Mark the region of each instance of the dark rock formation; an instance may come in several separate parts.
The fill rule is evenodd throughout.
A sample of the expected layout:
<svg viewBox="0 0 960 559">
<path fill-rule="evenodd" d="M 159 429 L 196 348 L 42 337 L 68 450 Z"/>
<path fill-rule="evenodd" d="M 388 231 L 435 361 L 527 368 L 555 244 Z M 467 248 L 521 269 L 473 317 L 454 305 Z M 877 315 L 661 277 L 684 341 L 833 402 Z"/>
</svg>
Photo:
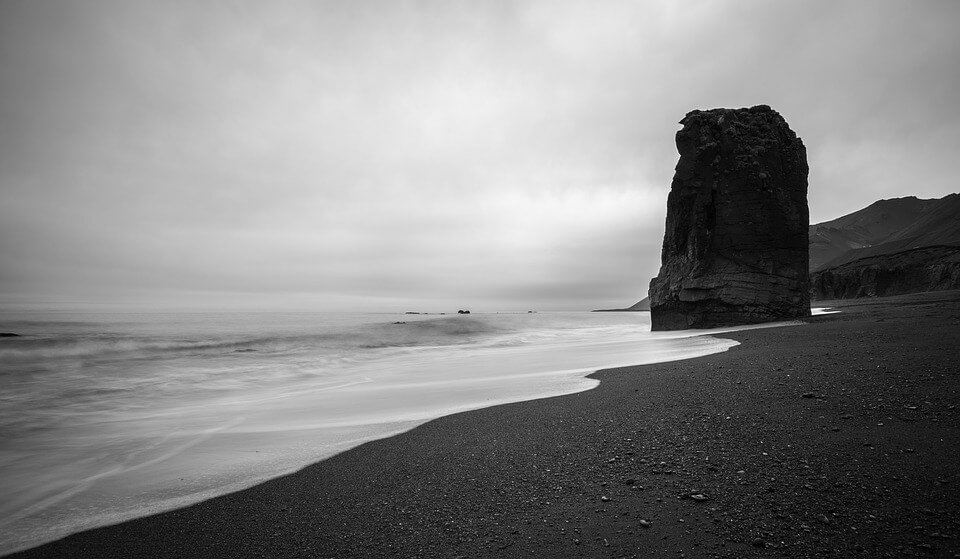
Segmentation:
<svg viewBox="0 0 960 559">
<path fill-rule="evenodd" d="M 811 277 L 811 291 L 813 299 L 822 300 L 869 297 L 878 297 L 921 292 L 960 289 L 960 246 L 933 246 L 909 250 L 897 253 L 872 256 L 813 273 Z"/>
<path fill-rule="evenodd" d="M 667 215 L 660 273 L 650 284 L 651 319 L 654 331 L 756 323 L 809 316 L 807 167 L 805 146 L 778 113 L 765 105 L 750 108 L 692 111 L 680 123 L 684 126 L 675 137 L 680 157 L 667 202 Z"/>
</svg>

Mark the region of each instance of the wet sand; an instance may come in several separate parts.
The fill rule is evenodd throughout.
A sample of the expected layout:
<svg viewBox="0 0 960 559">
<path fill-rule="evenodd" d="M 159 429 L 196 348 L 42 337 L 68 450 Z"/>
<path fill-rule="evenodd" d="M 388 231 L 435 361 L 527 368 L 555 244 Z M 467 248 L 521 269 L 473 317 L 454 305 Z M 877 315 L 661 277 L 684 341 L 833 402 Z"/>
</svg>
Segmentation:
<svg viewBox="0 0 960 559">
<path fill-rule="evenodd" d="M 441 418 L 394 437 L 368 443 L 282 478 L 182 509 L 81 533 L 13 556 L 19 557 L 700 557 L 955 557 L 960 547 L 960 291 L 838 303 L 844 313 L 814 317 L 804 325 L 722 334 L 743 343 L 727 352 L 684 361 L 600 371 L 600 387 L 578 394 L 493 407 Z"/>
</svg>

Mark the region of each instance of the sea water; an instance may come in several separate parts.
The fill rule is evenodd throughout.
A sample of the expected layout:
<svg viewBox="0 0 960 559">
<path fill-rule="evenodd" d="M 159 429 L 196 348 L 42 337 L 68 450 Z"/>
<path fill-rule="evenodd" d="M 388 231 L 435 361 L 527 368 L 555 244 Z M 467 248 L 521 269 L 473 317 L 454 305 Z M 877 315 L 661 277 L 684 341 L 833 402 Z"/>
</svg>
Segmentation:
<svg viewBox="0 0 960 559">
<path fill-rule="evenodd" d="M 726 350 L 737 342 L 686 332 L 650 333 L 649 313 L 544 313 L 459 315 L 312 313 L 123 314 L 46 313 L 0 314 L 0 331 L 20 333 L 19 337 L 0 338 L 0 553 L 11 552 L 85 529 L 185 505 L 279 476 L 367 441 L 395 434 L 445 414 L 498 404 L 579 392 L 599 383 L 585 375 L 600 368 L 682 359 Z"/>
</svg>

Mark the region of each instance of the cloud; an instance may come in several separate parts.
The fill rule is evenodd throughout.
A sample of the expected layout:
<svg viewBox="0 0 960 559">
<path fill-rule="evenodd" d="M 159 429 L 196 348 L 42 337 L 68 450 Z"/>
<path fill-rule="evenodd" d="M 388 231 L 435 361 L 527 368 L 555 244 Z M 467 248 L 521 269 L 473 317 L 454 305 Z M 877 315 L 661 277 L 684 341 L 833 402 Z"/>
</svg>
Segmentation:
<svg viewBox="0 0 960 559">
<path fill-rule="evenodd" d="M 678 120 L 690 109 L 770 103 L 784 115 L 808 146 L 811 168 L 810 211 L 815 222 L 853 211 L 885 196 L 942 196 L 955 189 L 949 162 L 960 144 L 959 116 L 951 98 L 960 78 L 952 70 L 960 44 L 951 26 L 960 8 L 949 2 L 855 4 L 851 2 L 379 2 L 191 3 L 7 1 L 0 12 L 0 304 L 94 304 L 339 309 L 453 305 L 467 299 L 491 309 L 584 308 L 628 304 L 642 297 L 658 266 L 666 197 L 677 156 L 673 142 Z"/>
</svg>

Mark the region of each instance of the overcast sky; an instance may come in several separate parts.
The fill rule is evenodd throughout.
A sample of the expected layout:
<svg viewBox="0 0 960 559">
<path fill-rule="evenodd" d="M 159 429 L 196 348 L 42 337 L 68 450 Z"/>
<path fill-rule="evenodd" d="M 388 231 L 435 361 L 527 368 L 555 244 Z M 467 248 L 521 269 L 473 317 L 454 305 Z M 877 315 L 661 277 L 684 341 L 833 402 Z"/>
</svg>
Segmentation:
<svg viewBox="0 0 960 559">
<path fill-rule="evenodd" d="M 826 221 L 881 199 L 911 195 L 930 198 L 958 191 L 956 163 L 960 148 L 960 2 L 716 1 L 432 1 L 426 2 L 100 1 L 0 0 L 0 310 L 30 306 L 127 309 L 483 310 L 578 309 L 628 305 L 643 297 L 659 266 L 666 199 L 677 158 L 673 137 L 688 110 L 768 104 L 782 114 L 808 147 L 811 221 Z"/>
</svg>

